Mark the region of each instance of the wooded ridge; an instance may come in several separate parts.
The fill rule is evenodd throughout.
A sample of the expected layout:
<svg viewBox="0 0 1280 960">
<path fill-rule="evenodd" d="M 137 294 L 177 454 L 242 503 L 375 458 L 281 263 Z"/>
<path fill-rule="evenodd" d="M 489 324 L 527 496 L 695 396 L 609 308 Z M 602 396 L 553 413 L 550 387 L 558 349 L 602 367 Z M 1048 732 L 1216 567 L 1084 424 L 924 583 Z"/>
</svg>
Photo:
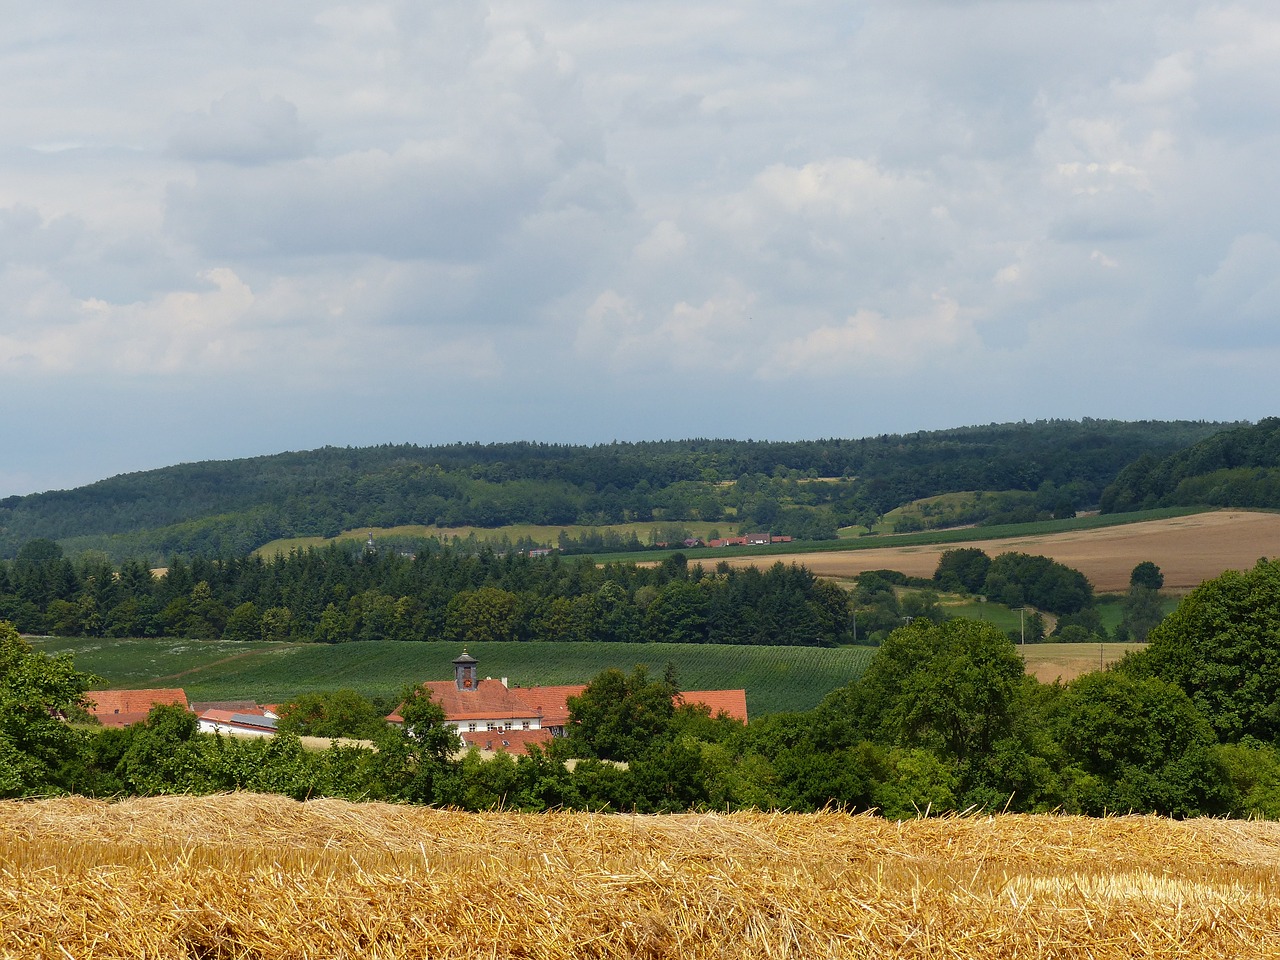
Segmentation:
<svg viewBox="0 0 1280 960">
<path fill-rule="evenodd" d="M 116 562 L 130 557 L 162 563 L 174 555 L 241 555 L 282 537 L 332 536 L 346 529 L 414 524 L 492 528 L 513 523 L 592 526 L 626 522 L 732 521 L 806 539 L 833 538 L 838 527 L 869 525 L 894 507 L 928 496 L 961 491 L 1020 491 L 1032 499 L 1018 508 L 1047 516 L 1096 504 L 1123 468 L 1142 457 L 1163 458 L 1234 426 L 1211 422 L 1086 420 L 1001 424 L 862 438 L 781 442 L 701 439 L 578 446 L 524 442 L 322 449 L 235 460 L 191 463 L 110 478 L 80 488 L 0 499 L 0 557 L 14 557 L 24 543 L 41 537 L 59 542 L 70 555 L 97 550 Z"/>
</svg>

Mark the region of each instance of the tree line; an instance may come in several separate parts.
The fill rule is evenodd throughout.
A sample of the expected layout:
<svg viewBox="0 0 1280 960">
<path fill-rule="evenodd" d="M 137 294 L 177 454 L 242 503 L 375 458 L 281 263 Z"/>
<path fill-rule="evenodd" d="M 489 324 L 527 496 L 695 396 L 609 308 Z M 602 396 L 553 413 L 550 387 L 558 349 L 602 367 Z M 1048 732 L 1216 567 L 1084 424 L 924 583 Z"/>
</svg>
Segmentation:
<svg viewBox="0 0 1280 960">
<path fill-rule="evenodd" d="M 722 561 L 706 568 L 679 552 L 650 567 L 621 562 L 597 565 L 587 557 L 536 557 L 481 548 L 474 552 L 439 545 L 415 555 L 343 544 L 297 552 L 268 561 L 258 556 L 220 560 L 175 558 L 161 577 L 136 560 L 115 568 L 100 558 L 72 562 L 52 540 L 25 544 L 14 562 L 0 561 L 0 615 L 26 633 L 120 638 L 169 636 L 210 640 L 321 642 L 450 639 L 464 643 L 541 640 L 827 646 L 855 643 L 874 645 L 909 618 L 947 619 L 936 591 L 969 593 L 1031 613 L 1020 638 L 1038 641 L 1046 635 L 1044 614 L 1056 616 L 1053 636 L 1069 641 L 1141 639 L 1162 614 L 1158 586 L 1131 586 L 1120 635 L 1108 635 L 1095 604 L 1092 586 L 1082 573 L 1046 557 L 1013 552 L 990 557 L 977 547 L 945 550 L 931 579 L 911 578 L 892 570 L 867 571 L 850 592 L 796 564 L 735 568 Z"/>
<path fill-rule="evenodd" d="M 968 810 L 1280 817 L 1280 724 L 1274 706 L 1280 696 L 1280 561 L 1261 561 L 1253 570 L 1226 574 L 1201 586 L 1152 632 L 1147 650 L 1066 684 L 1041 684 L 1027 676 L 1011 638 L 988 623 L 960 618 L 938 623 L 920 617 L 890 632 L 864 676 L 832 692 L 813 711 L 760 717 L 745 725 L 673 701 L 679 678 L 613 670 L 599 674 L 571 704 L 568 735 L 524 757 L 463 755 L 437 704 L 418 691 L 406 691 L 404 729 L 388 728 L 345 696 L 286 705 L 277 738 L 242 742 L 195 732 L 194 717 L 172 706 L 156 708 L 144 725 L 97 733 L 66 723 L 88 681 L 67 658 L 31 653 L 10 625 L 0 628 L 0 793 L 11 797 L 63 790 L 102 796 L 244 789 L 277 791 L 297 797 L 330 796 L 450 805 L 465 808 L 633 810 L 647 812 L 740 808 L 814 810 L 832 805 L 900 817 Z M 310 730 L 345 731 L 372 720 L 376 749 L 346 744 L 308 753 L 294 734 Z"/>
</svg>

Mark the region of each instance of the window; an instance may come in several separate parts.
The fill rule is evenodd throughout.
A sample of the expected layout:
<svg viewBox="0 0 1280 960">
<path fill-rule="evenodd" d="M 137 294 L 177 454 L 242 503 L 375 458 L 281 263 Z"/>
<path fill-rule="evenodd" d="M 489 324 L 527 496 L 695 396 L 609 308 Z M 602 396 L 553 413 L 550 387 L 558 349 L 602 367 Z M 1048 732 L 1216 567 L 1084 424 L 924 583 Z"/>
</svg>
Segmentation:
<svg viewBox="0 0 1280 960">
<path fill-rule="evenodd" d="M 475 732 L 477 728 L 477 724 L 474 722 L 470 722 L 468 725 L 468 732 Z"/>
</svg>

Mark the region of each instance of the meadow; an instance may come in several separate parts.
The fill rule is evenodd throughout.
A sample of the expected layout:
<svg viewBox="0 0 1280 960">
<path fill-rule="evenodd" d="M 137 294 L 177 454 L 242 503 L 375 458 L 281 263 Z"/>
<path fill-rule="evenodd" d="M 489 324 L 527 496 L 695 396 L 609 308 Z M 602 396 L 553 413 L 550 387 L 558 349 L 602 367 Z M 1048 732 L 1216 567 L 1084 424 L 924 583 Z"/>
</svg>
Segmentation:
<svg viewBox="0 0 1280 960">
<path fill-rule="evenodd" d="M 230 794 L 210 797 L 155 797 L 110 803 L 74 798 L 0 803 L 0 947 L 5 957 L 284 960 L 301 957 L 366 957 L 375 960 L 452 960 L 477 957 L 814 960 L 818 958 L 1052 958 L 1102 960 L 1263 957 L 1280 953 L 1280 823 L 1144 817 L 966 816 L 890 821 L 868 814 L 705 813 L 662 816 L 484 813 L 323 800 L 301 803 L 277 796 Z"/>
<path fill-rule="evenodd" d="M 77 668 L 102 677 L 106 688 L 182 687 L 192 701 L 251 698 L 261 703 L 278 703 L 302 693 L 350 688 L 379 703 L 395 702 L 405 686 L 452 676 L 451 662 L 462 647 L 453 641 L 393 642 L 355 642 L 337 645 L 156 639 L 106 640 L 99 638 L 33 638 L 31 646 L 44 653 L 72 652 Z M 521 686 L 584 683 L 611 666 L 626 671 L 641 663 L 657 678 L 672 664 L 681 689 L 746 689 L 749 715 L 810 709 L 832 690 L 860 676 L 876 650 L 870 647 L 814 648 L 648 643 L 644 644 L 539 642 L 470 644 L 467 650 L 481 661 L 481 675 L 504 677 Z"/>
</svg>

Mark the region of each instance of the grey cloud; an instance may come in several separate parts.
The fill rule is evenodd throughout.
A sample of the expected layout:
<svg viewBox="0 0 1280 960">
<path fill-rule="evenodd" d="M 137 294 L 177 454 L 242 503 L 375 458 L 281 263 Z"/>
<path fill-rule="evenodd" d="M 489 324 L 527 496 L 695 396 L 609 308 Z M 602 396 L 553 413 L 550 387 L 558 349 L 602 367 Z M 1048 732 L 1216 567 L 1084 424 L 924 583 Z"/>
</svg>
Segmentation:
<svg viewBox="0 0 1280 960">
<path fill-rule="evenodd" d="M 194 185 L 174 184 L 169 188 L 166 215 L 167 229 L 215 257 L 284 257 L 363 253 L 396 258 L 469 259 L 484 256 L 536 201 L 546 178 L 513 158 L 486 156 L 388 154 L 376 151 L 327 161 L 313 161 L 260 169 L 224 169 L 204 172 Z"/>
<path fill-rule="evenodd" d="M 1272 236 L 1254 233 L 1237 237 L 1214 272 L 1197 280 L 1196 288 L 1200 295 L 1201 315 L 1205 324 L 1203 330 L 1210 342 L 1221 346 L 1239 346 L 1245 344 L 1263 344 L 1280 345 L 1280 243 Z"/>
<path fill-rule="evenodd" d="M 71 253 L 84 231 L 84 224 L 78 217 L 66 215 L 45 220 L 37 209 L 24 205 L 17 205 L 0 210 L 0 263 L 38 263 L 61 260 Z"/>
<path fill-rule="evenodd" d="M 300 158 L 312 154 L 318 135 L 300 122 L 296 106 L 277 95 L 264 100 L 256 89 L 230 91 L 205 110 L 190 113 L 176 120 L 168 145 L 169 152 L 177 158 L 195 161 L 219 161 L 248 165 Z"/>
</svg>

